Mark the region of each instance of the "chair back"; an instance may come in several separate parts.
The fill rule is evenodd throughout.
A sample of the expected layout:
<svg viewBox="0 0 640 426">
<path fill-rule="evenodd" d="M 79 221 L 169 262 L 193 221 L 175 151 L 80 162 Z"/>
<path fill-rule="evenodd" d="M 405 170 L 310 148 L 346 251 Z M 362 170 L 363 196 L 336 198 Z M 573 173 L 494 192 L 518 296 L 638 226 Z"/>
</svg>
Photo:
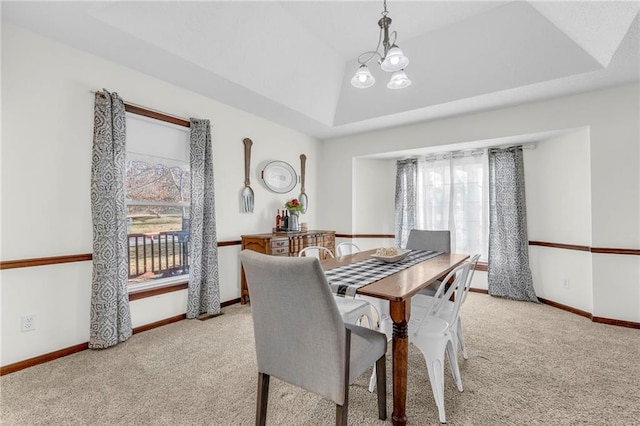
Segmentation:
<svg viewBox="0 0 640 426">
<path fill-rule="evenodd" d="M 449 230 L 424 230 L 412 229 L 409 234 L 406 246 L 406 249 L 436 251 L 446 253 L 451 253 L 451 238 Z"/>
<path fill-rule="evenodd" d="M 442 281 L 436 293 L 433 297 L 434 301 L 426 315 L 422 319 L 416 328 L 414 333 L 417 333 L 424 322 L 430 317 L 437 316 L 446 301 L 450 300 L 451 296 L 455 294 L 454 306 L 450 313 L 450 316 L 446 319 L 450 327 L 458 314 L 460 306 L 462 302 L 464 289 L 471 262 L 466 261 L 450 271 Z M 447 289 L 447 284 L 453 277 L 454 279 Z"/>
<path fill-rule="evenodd" d="M 272 376 L 330 399 L 342 406 L 345 400 L 346 333 L 344 324 L 318 259 L 313 257 L 287 257 L 271 256 L 244 249 L 240 255 L 250 293 L 258 372 Z"/>
<path fill-rule="evenodd" d="M 328 258 L 334 258 L 333 253 L 328 248 L 321 246 L 308 246 L 299 251 L 298 257 L 311 257 L 309 256 L 315 257 L 321 260 Z"/>
<path fill-rule="evenodd" d="M 465 287 L 461 303 L 464 303 L 468 294 L 472 281 L 473 276 L 478 262 L 481 254 L 477 254 L 473 256 L 468 262 L 472 265 L 470 265 L 465 284 Z"/>
<path fill-rule="evenodd" d="M 336 247 L 336 255 L 340 257 L 345 255 L 350 254 L 356 253 L 360 251 L 360 249 L 356 244 L 349 242 L 340 242 Z"/>
<path fill-rule="evenodd" d="M 466 286 L 468 276 L 470 272 L 472 266 L 472 262 L 467 261 L 461 265 L 461 274 L 458 275 L 452 287 L 456 286 L 453 307 L 448 318 L 447 317 L 447 322 L 452 326 L 455 322 L 458 317 L 462 303 L 463 303 L 465 298 L 465 294 L 468 289 Z"/>
</svg>

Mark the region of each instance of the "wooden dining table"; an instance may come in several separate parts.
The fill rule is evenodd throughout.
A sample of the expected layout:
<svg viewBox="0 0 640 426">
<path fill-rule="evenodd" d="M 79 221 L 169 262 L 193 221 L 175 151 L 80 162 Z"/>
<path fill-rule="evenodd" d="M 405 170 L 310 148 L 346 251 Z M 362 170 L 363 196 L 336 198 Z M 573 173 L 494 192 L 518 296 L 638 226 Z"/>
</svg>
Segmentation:
<svg viewBox="0 0 640 426">
<path fill-rule="evenodd" d="M 374 282 L 358 288 L 356 294 L 387 300 L 390 302 L 390 316 L 393 322 L 392 351 L 393 401 L 392 424 L 405 426 L 407 421 L 406 412 L 407 382 L 408 370 L 408 327 L 411 311 L 411 297 L 437 280 L 442 277 L 469 258 L 468 254 L 444 253 L 414 265 Z M 324 271 L 364 260 L 370 259 L 375 250 L 369 250 L 333 259 L 322 260 Z"/>
</svg>

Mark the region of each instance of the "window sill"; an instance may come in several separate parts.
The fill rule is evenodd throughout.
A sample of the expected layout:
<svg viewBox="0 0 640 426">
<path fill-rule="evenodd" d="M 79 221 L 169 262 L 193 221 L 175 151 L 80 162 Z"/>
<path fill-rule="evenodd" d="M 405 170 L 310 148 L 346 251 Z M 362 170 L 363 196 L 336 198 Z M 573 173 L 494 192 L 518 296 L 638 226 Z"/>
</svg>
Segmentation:
<svg viewBox="0 0 640 426">
<path fill-rule="evenodd" d="M 152 287 L 136 288 L 129 290 L 129 301 L 141 299 L 155 296 L 168 293 L 184 290 L 188 288 L 188 278 L 185 277 L 178 281 L 174 281 L 161 284 L 157 284 Z"/>
</svg>

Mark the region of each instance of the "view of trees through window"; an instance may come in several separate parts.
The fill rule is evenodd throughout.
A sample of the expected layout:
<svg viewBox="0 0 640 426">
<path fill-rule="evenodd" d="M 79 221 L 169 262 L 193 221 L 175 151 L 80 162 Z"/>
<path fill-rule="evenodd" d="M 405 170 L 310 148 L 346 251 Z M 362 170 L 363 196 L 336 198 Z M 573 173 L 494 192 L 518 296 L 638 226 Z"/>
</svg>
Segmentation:
<svg viewBox="0 0 640 426">
<path fill-rule="evenodd" d="M 154 162 L 128 160 L 127 165 L 126 185 L 127 203 L 127 227 L 129 238 L 130 282 L 135 284 L 161 278 L 165 278 L 188 273 L 189 207 L 190 185 L 190 173 L 188 167 L 170 166 L 160 161 Z"/>
<path fill-rule="evenodd" d="M 164 231 L 175 231 L 182 230 L 183 218 L 188 220 L 188 211 L 190 180 L 190 170 L 177 166 L 171 167 L 161 163 L 154 164 L 143 161 L 127 161 L 126 191 L 129 202 L 128 217 L 129 221 L 128 226 L 129 233 L 156 233 Z"/>
<path fill-rule="evenodd" d="M 129 285 L 156 284 L 159 280 L 189 274 L 189 218 L 190 196 L 189 138 L 188 128 L 180 128 L 155 120 L 141 119 L 129 114 L 127 120 L 127 153 L 125 185 L 127 212 L 127 227 L 129 255 Z"/>
</svg>

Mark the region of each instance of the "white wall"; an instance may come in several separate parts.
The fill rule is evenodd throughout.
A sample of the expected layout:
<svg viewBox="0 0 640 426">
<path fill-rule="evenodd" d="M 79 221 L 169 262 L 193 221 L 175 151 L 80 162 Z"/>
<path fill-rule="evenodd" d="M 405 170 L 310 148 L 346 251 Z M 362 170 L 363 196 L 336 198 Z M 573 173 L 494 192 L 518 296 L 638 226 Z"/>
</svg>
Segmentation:
<svg viewBox="0 0 640 426">
<path fill-rule="evenodd" d="M 352 220 L 352 226 L 353 234 L 387 234 L 394 235 L 394 223 L 396 160 L 383 160 L 355 158 L 353 169 L 353 206 L 354 212 Z"/>
<path fill-rule="evenodd" d="M 354 234 L 379 234 L 394 235 L 394 213 L 396 160 L 388 160 L 357 158 L 352 158 L 352 167 L 351 192 L 345 190 L 348 183 L 344 183 L 334 188 L 334 198 L 342 200 L 345 193 L 350 195 L 343 201 L 349 203 L 345 208 L 341 206 L 333 210 L 339 213 L 335 223 L 343 227 L 349 224 L 341 233 Z M 358 238 L 337 238 L 336 245 L 343 241 L 355 243 L 362 250 L 368 250 L 380 247 L 395 247 L 395 238 L 380 238 L 360 237 Z"/>
<path fill-rule="evenodd" d="M 592 229 L 591 214 L 590 140 L 588 128 L 581 129 L 537 143 L 535 149 L 528 149 L 523 151 L 525 170 L 526 196 L 529 239 L 533 240 L 577 245 L 590 246 Z"/>
<path fill-rule="evenodd" d="M 347 191 L 335 192 L 334 187 L 351 188 L 354 181 L 352 159 L 368 155 L 492 139 L 573 129 L 583 129 L 581 133 L 560 141 L 553 149 L 566 158 L 568 146 L 577 144 L 580 148 L 576 157 L 567 158 L 568 166 L 577 170 L 563 170 L 561 164 L 555 164 L 553 174 L 576 193 L 565 200 L 558 189 L 544 201 L 562 205 L 562 210 L 556 213 L 532 202 L 535 211 L 531 239 L 537 236 L 551 242 L 606 247 L 640 249 L 640 124 L 640 100 L 638 83 L 503 109 L 399 127 L 323 141 L 319 155 L 321 169 L 333 169 L 320 188 L 321 226 L 337 229 L 341 233 L 351 233 L 352 223 L 327 215 L 328 204 L 347 203 L 351 196 Z M 566 305 L 590 311 L 596 316 L 640 322 L 640 256 L 579 253 L 564 253 L 565 250 L 535 248 L 534 263 L 541 293 Z M 557 290 L 557 279 L 569 278 L 569 291 Z M 540 262 L 555 262 L 548 275 L 542 276 Z M 538 159 L 539 168 L 534 175 L 544 176 L 545 159 Z M 542 184 L 549 185 L 552 180 L 550 175 Z"/>
<path fill-rule="evenodd" d="M 284 160 L 300 171 L 299 155 L 304 152 L 308 156 L 306 188 L 312 203 L 304 219 L 313 229 L 318 223 L 318 141 L 305 135 L 91 55 L 78 51 L 3 22 L 2 29 L 2 87 L 1 218 L 2 236 L 0 257 L 3 261 L 86 253 L 92 253 L 92 231 L 90 205 L 90 177 L 94 95 L 90 92 L 105 88 L 119 93 L 125 101 L 178 116 L 210 119 L 213 139 L 217 229 L 218 241 L 238 240 L 240 235 L 270 231 L 278 208 L 288 199 L 299 194 L 299 185 L 289 194 L 275 194 L 268 191 L 260 181 L 260 171 L 269 160 Z M 91 262 L 76 263 L 5 270 L 1 272 L 1 364 L 6 365 L 88 341 Z M 131 302 L 133 326 L 140 326 L 184 313 L 187 308 L 183 291 Z M 219 265 L 222 302 L 239 297 L 239 245 L 219 249 Z M 253 214 L 239 214 L 239 194 L 244 184 L 243 141 L 246 136 L 253 140 L 251 181 L 255 194 L 255 210 Z M 36 314 L 38 323 L 36 331 L 20 332 L 21 315 Z"/>
<path fill-rule="evenodd" d="M 591 207 L 590 148 L 589 128 L 584 127 L 578 130 L 537 143 L 535 150 L 524 150 L 526 196 L 529 240 L 585 246 L 591 246 Z M 573 307 L 591 313 L 593 309 L 592 255 L 588 252 L 536 246 L 529 247 L 531 269 L 536 293 L 539 297 Z"/>
</svg>

